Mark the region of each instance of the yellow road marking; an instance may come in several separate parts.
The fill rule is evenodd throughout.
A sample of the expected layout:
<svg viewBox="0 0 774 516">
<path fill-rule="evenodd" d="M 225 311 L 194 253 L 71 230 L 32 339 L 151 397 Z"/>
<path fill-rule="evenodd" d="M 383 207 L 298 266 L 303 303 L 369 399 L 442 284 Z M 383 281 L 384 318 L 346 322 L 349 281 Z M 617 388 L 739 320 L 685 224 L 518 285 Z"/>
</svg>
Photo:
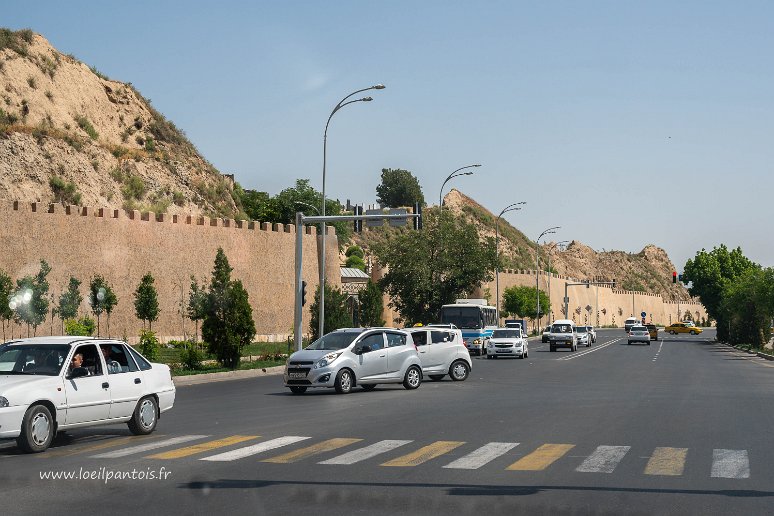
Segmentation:
<svg viewBox="0 0 774 516">
<path fill-rule="evenodd" d="M 330 451 L 361 441 L 363 439 L 355 438 L 336 438 L 327 440 L 314 445 L 263 460 L 262 462 L 277 463 L 292 463 L 308 457 Z"/>
<path fill-rule="evenodd" d="M 657 447 L 654 451 L 645 469 L 644 474 L 649 475 L 657 475 L 678 476 L 683 474 L 688 448 Z"/>
<path fill-rule="evenodd" d="M 545 469 L 572 449 L 576 445 L 568 444 L 544 444 L 533 452 L 525 456 L 507 468 L 507 470 L 524 471 L 537 471 Z"/>
<path fill-rule="evenodd" d="M 229 437 L 211 441 L 181 448 L 176 450 L 151 455 L 145 458 L 156 459 L 174 459 L 181 458 L 211 450 L 224 447 L 235 444 L 258 438 L 259 436 L 246 436 L 236 435 Z"/>
<path fill-rule="evenodd" d="M 466 443 L 465 442 L 451 441 L 437 441 L 437 442 L 419 449 L 411 453 L 397 458 L 382 464 L 382 466 L 405 467 L 410 467 L 418 465 L 445 454 L 458 447 Z"/>
<path fill-rule="evenodd" d="M 163 435 L 155 434 L 152 436 L 130 436 L 111 438 L 104 442 L 104 439 L 100 439 L 99 444 L 79 446 L 74 448 L 67 446 L 59 447 L 41 454 L 35 456 L 40 459 L 72 456 L 80 453 L 96 451 L 126 444 L 132 444 L 141 443 L 154 438 L 162 437 Z"/>
</svg>

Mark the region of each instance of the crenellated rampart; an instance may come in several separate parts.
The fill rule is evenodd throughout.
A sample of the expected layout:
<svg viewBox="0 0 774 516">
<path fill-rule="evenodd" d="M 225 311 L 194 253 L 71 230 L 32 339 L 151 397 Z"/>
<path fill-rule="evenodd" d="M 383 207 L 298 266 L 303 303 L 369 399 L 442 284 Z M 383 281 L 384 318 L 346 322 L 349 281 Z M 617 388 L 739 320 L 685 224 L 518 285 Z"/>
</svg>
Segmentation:
<svg viewBox="0 0 774 516">
<path fill-rule="evenodd" d="M 119 301 L 110 318 L 110 335 L 134 339 L 143 325 L 134 315 L 134 292 L 142 276 L 149 271 L 154 276 L 159 298 L 160 316 L 152 328 L 163 338 L 177 338 L 194 333 L 194 323 L 183 317 L 192 275 L 202 282 L 209 283 L 217 248 L 222 247 L 233 269 L 232 278 L 241 280 L 248 292 L 259 338 L 267 340 L 284 340 L 292 331 L 295 246 L 295 226 L 228 219 L 147 213 L 114 209 L 15 202 L 0 204 L 0 268 L 15 280 L 38 272 L 41 258 L 53 267 L 48 279 L 53 299 L 57 301 L 72 276 L 82 281 L 81 292 L 85 299 L 90 279 L 100 273 L 116 292 Z M 310 299 L 318 284 L 318 237 L 316 227 L 307 226 L 303 238 L 303 277 L 308 283 L 307 292 Z M 328 228 L 327 282 L 340 287 L 337 242 L 334 228 Z M 38 329 L 37 334 L 61 333 L 61 320 L 49 317 Z M 15 325 L 6 335 L 26 333 L 26 328 Z M 81 307 L 82 315 L 91 312 L 85 300 Z M 106 319 L 102 315 L 101 334 L 106 334 Z M 309 306 L 307 302 L 304 329 L 308 328 Z"/>
</svg>

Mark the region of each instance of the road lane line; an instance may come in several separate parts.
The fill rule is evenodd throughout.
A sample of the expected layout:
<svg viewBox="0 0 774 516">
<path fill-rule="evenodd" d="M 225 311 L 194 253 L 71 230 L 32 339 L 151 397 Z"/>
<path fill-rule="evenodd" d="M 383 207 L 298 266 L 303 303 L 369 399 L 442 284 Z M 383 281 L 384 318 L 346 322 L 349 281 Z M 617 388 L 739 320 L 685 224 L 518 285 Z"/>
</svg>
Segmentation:
<svg viewBox="0 0 774 516">
<path fill-rule="evenodd" d="M 246 436 L 237 435 L 229 437 L 211 441 L 153 455 L 145 457 L 151 459 L 176 459 L 190 456 L 196 454 L 228 446 L 255 439 L 261 436 Z"/>
<path fill-rule="evenodd" d="M 305 440 L 309 439 L 312 437 L 294 436 L 285 436 L 242 448 L 202 458 L 198 460 L 216 462 L 231 461 L 247 457 Z"/>
<path fill-rule="evenodd" d="M 644 473 L 646 475 L 675 476 L 683 475 L 688 449 L 685 448 L 657 447 L 654 451 L 647 464 Z"/>
<path fill-rule="evenodd" d="M 466 443 L 465 442 L 453 441 L 437 441 L 437 442 L 419 449 L 414 452 L 381 464 L 381 466 L 396 467 L 411 467 L 416 466 L 445 454 Z"/>
<path fill-rule="evenodd" d="M 336 457 L 318 463 L 318 464 L 341 465 L 351 465 L 387 452 L 412 442 L 412 440 L 383 440 L 372 445 L 345 453 Z"/>
<path fill-rule="evenodd" d="M 598 351 L 604 349 L 609 346 L 617 342 L 622 339 L 619 338 L 604 344 L 582 352 L 576 352 L 571 355 L 566 357 L 559 358 L 556 360 L 570 360 L 584 356 L 590 353 Z"/>
<path fill-rule="evenodd" d="M 749 460 L 747 450 L 714 449 L 713 452 L 713 460 L 711 472 L 711 477 L 716 478 L 749 478 L 750 472 Z"/>
<path fill-rule="evenodd" d="M 198 439 L 203 439 L 210 436 L 205 435 L 185 435 L 169 439 L 123 449 L 92 456 L 90 458 L 117 458 L 148 451 L 164 447 L 171 446 Z"/>
<path fill-rule="evenodd" d="M 630 450 L 631 446 L 606 446 L 598 446 L 594 453 L 585 459 L 581 465 L 576 468 L 576 472 L 599 473 L 612 473 L 617 465 Z"/>
<path fill-rule="evenodd" d="M 545 469 L 572 449 L 576 445 L 568 444 L 544 444 L 533 452 L 523 457 L 519 460 L 508 467 L 506 470 L 521 471 L 537 471 Z"/>
<path fill-rule="evenodd" d="M 657 351 L 652 361 L 655 362 L 658 358 L 662 349 L 664 341 L 662 340 L 660 343 L 659 349 Z"/>
<path fill-rule="evenodd" d="M 52 458 L 67 457 L 82 453 L 90 453 L 109 448 L 132 443 L 136 444 L 145 442 L 151 440 L 155 440 L 164 435 L 154 435 L 144 436 L 128 436 L 112 438 L 105 441 L 100 440 L 98 444 L 78 446 L 74 448 L 67 447 L 57 448 L 49 450 L 42 454 L 37 454 L 35 458 Z"/>
<path fill-rule="evenodd" d="M 516 447 L 519 443 L 491 442 L 465 456 L 458 459 L 442 467 L 444 468 L 453 469 L 466 469 L 468 470 L 477 469 L 485 465 Z"/>
<path fill-rule="evenodd" d="M 362 439 L 356 438 L 334 438 L 313 445 L 308 447 L 296 450 L 277 456 L 262 460 L 262 462 L 275 463 L 293 463 L 308 457 L 331 451 L 362 441 Z"/>
</svg>

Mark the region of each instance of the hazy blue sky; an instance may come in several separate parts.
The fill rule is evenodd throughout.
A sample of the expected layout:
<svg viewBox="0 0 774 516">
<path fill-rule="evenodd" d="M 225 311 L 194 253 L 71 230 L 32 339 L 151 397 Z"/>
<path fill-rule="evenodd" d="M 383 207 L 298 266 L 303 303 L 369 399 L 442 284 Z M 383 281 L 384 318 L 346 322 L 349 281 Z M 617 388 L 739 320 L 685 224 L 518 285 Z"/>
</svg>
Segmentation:
<svg viewBox="0 0 774 516">
<path fill-rule="evenodd" d="M 562 226 L 556 240 L 577 239 L 597 249 L 637 251 L 650 242 L 666 249 L 679 268 L 700 249 L 722 243 L 741 247 L 750 258 L 768 266 L 774 265 L 774 142 L 774 2 L 576 1 L 561 2 L 343 1 L 101 1 L 3 0 L 0 25 L 16 29 L 28 27 L 48 38 L 61 52 L 70 53 L 114 79 L 131 82 L 183 130 L 207 159 L 223 172 L 234 173 L 242 186 L 275 193 L 303 177 L 321 189 L 323 127 L 333 106 L 349 92 L 382 81 L 388 88 L 373 93 L 374 102 L 350 105 L 336 114 L 329 128 L 327 190 L 329 197 L 372 203 L 382 168 L 407 168 L 418 177 L 429 203 L 437 203 L 440 185 L 451 171 L 467 164 L 482 163 L 476 174 L 449 182 L 496 213 L 512 202 L 528 200 L 526 209 L 507 218 L 534 240 L 548 226 Z"/>
</svg>

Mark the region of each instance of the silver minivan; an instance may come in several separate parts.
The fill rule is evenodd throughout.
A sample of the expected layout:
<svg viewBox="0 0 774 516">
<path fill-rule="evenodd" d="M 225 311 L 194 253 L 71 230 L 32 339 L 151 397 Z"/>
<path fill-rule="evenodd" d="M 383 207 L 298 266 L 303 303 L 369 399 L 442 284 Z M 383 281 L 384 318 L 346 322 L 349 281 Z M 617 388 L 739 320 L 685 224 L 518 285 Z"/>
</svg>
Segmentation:
<svg viewBox="0 0 774 516">
<path fill-rule="evenodd" d="M 361 386 L 365 390 L 372 390 L 377 384 L 402 383 L 407 390 L 415 389 L 420 386 L 422 378 L 421 362 L 416 348 L 410 334 L 401 330 L 390 328 L 344 328 L 328 333 L 302 350 L 292 354 L 287 361 L 284 376 L 284 384 L 295 394 L 303 394 L 307 389 L 320 387 L 335 388 L 336 392 L 343 394 L 348 393 L 356 386 Z"/>
</svg>

